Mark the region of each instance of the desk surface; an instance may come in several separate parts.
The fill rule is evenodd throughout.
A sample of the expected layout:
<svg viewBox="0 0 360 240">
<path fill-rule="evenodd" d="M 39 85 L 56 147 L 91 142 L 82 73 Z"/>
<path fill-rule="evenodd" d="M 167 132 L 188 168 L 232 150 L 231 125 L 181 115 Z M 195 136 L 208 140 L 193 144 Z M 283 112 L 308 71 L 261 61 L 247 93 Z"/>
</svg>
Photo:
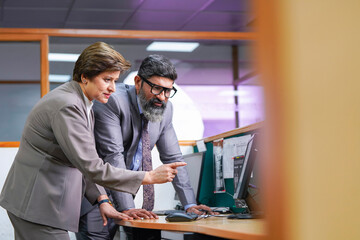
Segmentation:
<svg viewBox="0 0 360 240">
<path fill-rule="evenodd" d="M 159 216 L 159 219 L 146 220 L 142 220 L 122 221 L 116 222 L 120 225 L 129 227 L 146 228 L 152 229 L 167 230 L 189 232 L 199 233 L 213 236 L 232 239 L 255 240 L 261 239 L 265 239 L 265 219 L 228 219 L 225 217 L 211 217 L 190 222 L 168 222 L 165 220 L 165 216 Z"/>
</svg>

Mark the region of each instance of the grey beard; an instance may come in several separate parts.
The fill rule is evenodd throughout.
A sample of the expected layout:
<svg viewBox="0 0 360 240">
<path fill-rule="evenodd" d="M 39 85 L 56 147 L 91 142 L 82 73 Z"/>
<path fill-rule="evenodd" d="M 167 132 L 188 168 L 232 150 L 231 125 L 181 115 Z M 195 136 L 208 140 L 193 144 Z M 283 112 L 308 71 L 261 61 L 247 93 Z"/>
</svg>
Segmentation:
<svg viewBox="0 0 360 240">
<path fill-rule="evenodd" d="M 142 89 L 140 89 L 139 94 L 139 100 L 142 111 L 142 112 L 147 119 L 151 122 L 158 122 L 162 121 L 164 112 L 166 107 L 166 103 L 164 101 L 162 107 L 158 107 L 154 105 L 154 101 L 155 102 L 159 100 L 154 98 L 153 99 L 147 100 L 144 94 Z"/>
</svg>

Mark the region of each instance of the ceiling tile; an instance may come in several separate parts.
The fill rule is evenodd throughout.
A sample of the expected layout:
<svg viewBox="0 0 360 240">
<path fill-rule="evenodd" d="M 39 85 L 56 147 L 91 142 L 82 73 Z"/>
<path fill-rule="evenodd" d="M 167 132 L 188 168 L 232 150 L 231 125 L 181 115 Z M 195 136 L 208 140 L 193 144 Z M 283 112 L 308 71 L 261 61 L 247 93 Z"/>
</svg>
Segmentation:
<svg viewBox="0 0 360 240">
<path fill-rule="evenodd" d="M 1 23 L 1 27 L 8 28 L 63 28 L 64 26 L 64 21 L 58 22 L 41 21 L 35 22 L 24 21 L 22 22 L 12 22 L 14 21 L 7 22 L 5 21 Z"/>
<path fill-rule="evenodd" d="M 5 8 L 10 7 L 17 7 L 36 8 L 68 8 L 71 4 L 74 1 L 72 0 L 60 0 L 62 1 L 56 0 L 30 0 L 32 1 L 26 0 L 10 0 L 6 1 L 2 1 L 5 3 L 3 3 Z"/>
<path fill-rule="evenodd" d="M 193 14 L 191 12 L 165 11 L 138 11 L 129 19 L 129 23 L 134 24 L 162 24 L 167 25 L 167 24 L 175 26 L 177 25 L 180 26 Z"/>
<path fill-rule="evenodd" d="M 131 14 L 131 12 L 122 11 L 116 10 L 102 10 L 89 9 L 85 10 L 75 10 L 71 11 L 67 20 L 70 22 L 87 22 L 94 23 L 123 24 L 126 20 Z"/>
<path fill-rule="evenodd" d="M 248 0 L 215 0 L 203 11 L 215 11 L 220 12 L 224 11 L 237 12 L 249 11 Z"/>
<path fill-rule="evenodd" d="M 199 9 L 210 0 L 145 0 L 143 4 L 141 5 L 140 9 L 143 10 L 164 10 L 191 11 L 195 11 Z"/>
<path fill-rule="evenodd" d="M 250 0 L 134 0 L 44 0 L 0 0 L 3 4 L 2 12 L 0 10 L 0 27 L 13 27 L 40 28 L 44 27 L 59 28 L 119 29 L 138 30 L 201 31 L 249 31 L 249 27 L 246 24 L 251 20 L 247 3 Z M 72 10 L 68 14 L 70 6 Z"/>
<path fill-rule="evenodd" d="M 174 29 L 178 29 L 180 26 L 180 24 L 143 24 L 145 23 L 137 24 L 129 23 L 124 26 L 123 25 L 123 29 L 130 30 L 145 30 L 164 31 L 173 31 Z"/>
<path fill-rule="evenodd" d="M 88 8 L 105 9 L 116 9 L 120 10 L 131 9 L 136 9 L 143 0 L 107 0 L 103 1 L 97 0 L 75 0 L 74 4 L 73 9 L 84 9 Z"/>
<path fill-rule="evenodd" d="M 14 9 L 6 9 L 4 10 L 4 14 L 3 21 L 6 22 L 11 22 L 15 24 L 17 23 L 21 24 L 26 23 L 32 23 L 36 24 L 50 22 L 64 22 L 67 13 L 66 9 L 55 10 L 57 9 L 50 10 L 52 9 L 39 9 L 35 10 L 29 9 L 24 9 L 22 8 L 18 10 Z"/>
<path fill-rule="evenodd" d="M 188 22 L 187 25 L 204 26 L 208 25 L 219 26 L 229 26 L 227 25 L 241 26 L 246 25 L 247 22 L 245 14 L 224 13 L 216 12 L 202 12 L 197 15 Z"/>
<path fill-rule="evenodd" d="M 106 23 L 88 22 L 67 22 L 64 27 L 66 28 L 83 29 L 112 29 L 116 30 L 121 29 L 122 25 L 123 24 L 119 22 L 118 24 L 117 22 L 111 23 Z"/>
<path fill-rule="evenodd" d="M 180 29 L 182 31 L 210 31 L 229 32 L 242 32 L 247 31 L 245 32 L 249 31 L 243 27 L 238 26 L 234 25 L 222 25 L 218 26 L 210 25 L 197 25 L 189 24 Z"/>
</svg>

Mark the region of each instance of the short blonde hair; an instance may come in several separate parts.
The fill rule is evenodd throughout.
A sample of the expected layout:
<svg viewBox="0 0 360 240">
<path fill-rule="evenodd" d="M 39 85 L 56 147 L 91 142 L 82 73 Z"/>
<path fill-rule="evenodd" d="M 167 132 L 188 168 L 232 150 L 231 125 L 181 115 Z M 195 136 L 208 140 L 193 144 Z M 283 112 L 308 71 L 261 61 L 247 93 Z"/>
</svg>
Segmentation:
<svg viewBox="0 0 360 240">
<path fill-rule="evenodd" d="M 120 53 L 115 50 L 109 45 L 103 42 L 97 42 L 85 48 L 77 60 L 74 67 L 73 72 L 73 80 L 81 83 L 81 76 L 83 73 L 85 78 L 92 78 L 98 75 L 103 72 L 108 71 L 119 71 L 122 73 L 127 70 L 131 67 L 131 63 L 124 58 Z"/>
</svg>

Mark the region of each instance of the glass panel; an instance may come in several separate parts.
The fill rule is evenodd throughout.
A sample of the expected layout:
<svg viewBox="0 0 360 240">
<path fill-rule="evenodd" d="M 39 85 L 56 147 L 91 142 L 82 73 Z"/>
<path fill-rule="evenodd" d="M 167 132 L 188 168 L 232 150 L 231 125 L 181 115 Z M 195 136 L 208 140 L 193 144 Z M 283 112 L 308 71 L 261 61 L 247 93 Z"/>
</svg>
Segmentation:
<svg viewBox="0 0 360 240">
<path fill-rule="evenodd" d="M 194 104 L 201 114 L 204 126 L 204 132 L 203 137 L 208 137 L 224 132 L 229 131 L 235 128 L 235 107 L 233 90 L 233 86 L 227 86 L 195 85 L 182 85 L 181 87 L 192 100 L 190 104 Z"/>
<path fill-rule="evenodd" d="M 29 113 L 32 108 L 40 98 L 40 84 L 0 84 L 0 107 L 1 111 L 0 118 L 0 142 L 15 141 L 20 141 L 22 130 L 24 126 L 26 119 Z"/>
<path fill-rule="evenodd" d="M 243 127 L 265 120 L 263 97 L 263 88 L 260 84 L 259 77 L 256 70 L 254 65 L 253 52 L 254 52 L 253 45 L 250 41 L 246 44 L 238 45 L 239 53 L 238 59 L 239 63 L 239 85 L 237 85 L 237 92 L 233 92 L 233 96 L 237 96 L 238 100 L 239 122 L 239 127 Z"/>
<path fill-rule="evenodd" d="M 63 84 L 64 83 L 50 83 L 50 91 Z"/>
<path fill-rule="evenodd" d="M 20 141 L 22 130 L 27 116 L 31 109 L 40 98 L 40 42 L 0 42 L 0 107 L 1 111 L 0 118 L 0 141 Z"/>
<path fill-rule="evenodd" d="M 254 85 L 239 85 L 237 93 L 239 105 L 239 108 L 238 106 L 240 120 L 239 121 L 239 126 L 242 127 L 250 125 L 255 123 L 260 122 L 265 120 L 264 110 L 263 93 L 263 87 Z"/>
<path fill-rule="evenodd" d="M 0 42 L 0 81 L 40 81 L 40 42 Z"/>
</svg>

